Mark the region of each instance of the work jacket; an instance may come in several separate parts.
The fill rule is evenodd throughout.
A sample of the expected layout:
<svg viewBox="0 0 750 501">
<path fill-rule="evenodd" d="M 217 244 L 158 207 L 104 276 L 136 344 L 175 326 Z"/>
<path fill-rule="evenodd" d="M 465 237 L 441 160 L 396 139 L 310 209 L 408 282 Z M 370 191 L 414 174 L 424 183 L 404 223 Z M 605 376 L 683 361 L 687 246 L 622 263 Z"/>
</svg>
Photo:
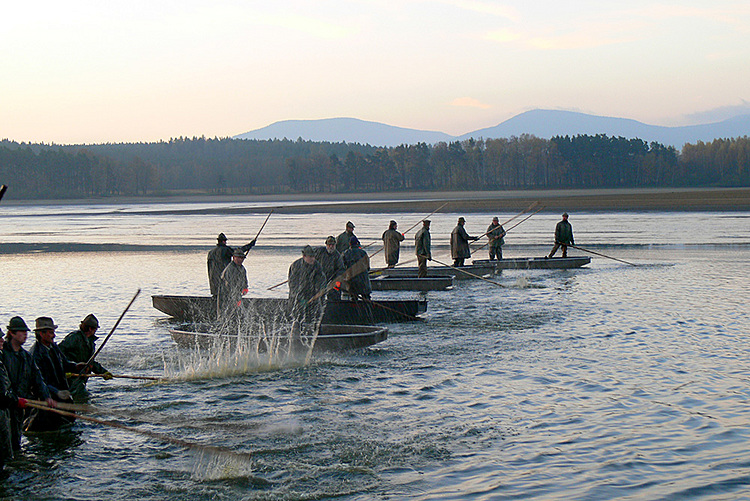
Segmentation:
<svg viewBox="0 0 750 501">
<path fill-rule="evenodd" d="M 450 243 L 451 247 L 451 255 L 453 259 L 469 258 L 471 255 L 469 244 L 469 240 L 475 240 L 475 238 L 470 236 L 466 231 L 463 226 L 459 224 L 452 230 Z"/>
<path fill-rule="evenodd" d="M 383 233 L 382 238 L 384 245 L 385 260 L 387 265 L 394 265 L 398 263 L 400 250 L 400 244 L 405 238 L 403 234 L 394 229 L 388 229 Z"/>
<path fill-rule="evenodd" d="M 423 256 L 431 260 L 431 235 L 428 228 L 423 227 L 416 233 L 415 238 L 415 252 L 417 256 Z"/>
<path fill-rule="evenodd" d="M 555 242 L 557 243 L 574 245 L 573 233 L 571 224 L 567 220 L 562 220 L 556 224 L 555 233 Z"/>
<path fill-rule="evenodd" d="M 17 351 L 13 350 L 10 342 L 5 342 L 2 351 L 2 360 L 9 377 L 13 394 L 17 397 L 45 400 L 51 395 L 45 382 L 39 369 L 35 363 L 29 352 L 22 348 Z"/>
</svg>

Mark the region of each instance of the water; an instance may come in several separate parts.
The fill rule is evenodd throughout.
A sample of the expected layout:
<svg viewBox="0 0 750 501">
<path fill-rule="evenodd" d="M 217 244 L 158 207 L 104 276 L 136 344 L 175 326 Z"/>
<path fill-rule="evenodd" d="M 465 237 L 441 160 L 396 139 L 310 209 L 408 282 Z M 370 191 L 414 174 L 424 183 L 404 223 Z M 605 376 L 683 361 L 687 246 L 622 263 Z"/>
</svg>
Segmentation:
<svg viewBox="0 0 750 501">
<path fill-rule="evenodd" d="M 183 447 L 121 429 L 81 421 L 60 437 L 31 437 L 24 442 L 24 454 L 10 466 L 10 477 L 0 484 L 0 495 L 25 499 L 101 498 L 107 499 L 734 499 L 750 497 L 750 407 L 747 299 L 750 295 L 750 213 L 570 213 L 577 244 L 639 265 L 597 258 L 580 270 L 506 271 L 496 279 L 503 288 L 481 281 L 459 281 L 453 291 L 430 293 L 427 322 L 391 325 L 388 341 L 365 350 L 269 364 L 177 349 L 168 334 L 162 314 L 150 306 L 151 294 L 207 294 L 206 255 L 220 230 L 228 234 L 230 246 L 251 240 L 265 217 L 264 208 L 245 214 L 220 215 L 226 204 L 71 206 L 23 208 L 0 205 L 0 273 L 2 326 L 15 313 L 29 321 L 48 314 L 60 325 L 60 339 L 91 311 L 99 317 L 106 334 L 138 287 L 142 293 L 99 357 L 111 372 L 172 378 L 157 384 L 129 380 L 91 381 L 92 403 L 108 412 L 95 416 L 193 443 L 221 447 L 253 459 Z M 287 269 L 305 243 L 320 243 L 352 219 L 362 243 L 376 242 L 392 217 L 405 229 L 423 217 L 417 214 L 274 214 L 246 262 L 252 295 L 284 297 L 286 289 L 264 290 L 286 279 Z M 538 214 L 506 236 L 505 256 L 541 256 L 550 249 L 556 214 Z M 447 261 L 447 237 L 458 214 L 433 215 L 434 255 Z M 465 214 L 469 234 L 482 234 L 494 214 Z M 412 258 L 413 240 L 408 237 L 401 260 Z M 138 246 L 114 248 L 105 244 L 133 244 Z M 417 293 L 394 293 L 399 297 L 417 297 Z"/>
</svg>

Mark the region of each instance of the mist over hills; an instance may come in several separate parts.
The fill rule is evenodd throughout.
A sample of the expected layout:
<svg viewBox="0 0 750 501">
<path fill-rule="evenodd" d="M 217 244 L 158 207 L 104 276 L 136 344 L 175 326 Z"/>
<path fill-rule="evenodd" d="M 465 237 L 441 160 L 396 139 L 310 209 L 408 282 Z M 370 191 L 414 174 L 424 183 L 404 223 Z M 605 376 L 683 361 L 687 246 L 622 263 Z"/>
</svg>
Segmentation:
<svg viewBox="0 0 750 501">
<path fill-rule="evenodd" d="M 570 111 L 537 109 L 519 114 L 493 127 L 481 129 L 458 136 L 453 136 L 437 131 L 426 131 L 392 126 L 380 123 L 350 118 L 337 118 L 313 120 L 293 120 L 281 121 L 262 128 L 234 136 L 235 139 L 301 139 L 317 141 L 357 143 L 388 147 L 423 142 L 431 144 L 473 138 L 506 138 L 528 134 L 547 139 L 557 135 L 564 136 L 605 134 L 609 136 L 641 139 L 647 142 L 657 142 L 680 150 L 685 143 L 708 142 L 718 138 L 744 137 L 750 134 L 750 114 L 738 116 L 718 122 L 696 125 L 672 127 L 650 125 L 631 119 L 599 116 Z"/>
</svg>

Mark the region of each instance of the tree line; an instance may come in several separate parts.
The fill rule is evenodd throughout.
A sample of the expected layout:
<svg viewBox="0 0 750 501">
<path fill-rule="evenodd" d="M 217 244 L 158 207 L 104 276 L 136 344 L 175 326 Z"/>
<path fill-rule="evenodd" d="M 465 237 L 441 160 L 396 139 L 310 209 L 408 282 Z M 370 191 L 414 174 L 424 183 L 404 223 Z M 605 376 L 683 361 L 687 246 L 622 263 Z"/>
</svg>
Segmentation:
<svg viewBox="0 0 750 501">
<path fill-rule="evenodd" d="M 0 141 L 0 184 L 12 185 L 7 197 L 24 199 L 87 198 L 120 195 L 138 196 L 196 192 L 221 194 L 307 192 L 347 192 L 401 190 L 471 190 L 731 186 L 750 186 L 750 138 L 718 139 L 709 143 L 686 144 L 681 152 L 658 143 L 601 135 L 558 136 L 548 140 L 529 135 L 500 139 L 482 139 L 380 148 L 360 144 L 281 140 L 236 140 L 229 138 L 180 138 L 152 143 L 129 143 L 74 146 L 17 143 L 6 140 Z"/>
</svg>

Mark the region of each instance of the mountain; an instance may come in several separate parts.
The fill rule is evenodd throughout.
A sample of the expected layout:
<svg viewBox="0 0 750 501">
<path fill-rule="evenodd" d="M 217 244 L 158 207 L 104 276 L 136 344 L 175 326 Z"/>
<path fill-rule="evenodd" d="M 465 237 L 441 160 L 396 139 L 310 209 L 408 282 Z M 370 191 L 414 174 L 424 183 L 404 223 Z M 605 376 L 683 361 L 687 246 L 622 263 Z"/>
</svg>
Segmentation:
<svg viewBox="0 0 750 501">
<path fill-rule="evenodd" d="M 290 120 L 277 122 L 266 127 L 235 136 L 235 139 L 301 139 L 317 141 L 358 143 L 390 147 L 406 144 L 446 142 L 471 138 L 506 138 L 528 134 L 547 139 L 557 135 L 564 136 L 605 134 L 611 136 L 642 139 L 647 142 L 656 142 L 681 149 L 685 143 L 708 142 L 718 138 L 729 138 L 750 135 L 750 115 L 737 116 L 720 122 L 690 126 L 670 127 L 649 125 L 632 119 L 599 116 L 569 111 L 538 109 L 522 113 L 496 126 L 482 129 L 455 137 L 441 132 L 410 129 L 351 118 L 337 118 L 313 120 Z"/>
<path fill-rule="evenodd" d="M 312 141 L 317 141 L 357 143 L 391 147 L 397 146 L 401 144 L 434 143 L 453 140 L 452 136 L 441 132 L 425 131 L 399 127 L 352 118 L 333 118 L 313 120 L 289 120 L 277 122 L 265 127 L 234 136 L 234 139 L 284 139 L 295 140 L 299 138 Z"/>
<path fill-rule="evenodd" d="M 629 138 L 639 138 L 647 142 L 653 141 L 680 149 L 686 143 L 694 143 L 698 141 L 710 142 L 717 138 L 741 137 L 750 134 L 750 115 L 739 116 L 715 123 L 689 126 L 669 127 L 649 125 L 630 119 L 598 116 L 575 112 L 556 110 L 533 110 L 518 115 L 496 126 L 475 131 L 458 137 L 459 140 L 474 138 L 506 138 L 523 134 L 528 134 L 547 139 L 557 135 L 563 136 L 567 135 L 571 136 L 581 134 L 593 135 L 600 134 Z"/>
</svg>

